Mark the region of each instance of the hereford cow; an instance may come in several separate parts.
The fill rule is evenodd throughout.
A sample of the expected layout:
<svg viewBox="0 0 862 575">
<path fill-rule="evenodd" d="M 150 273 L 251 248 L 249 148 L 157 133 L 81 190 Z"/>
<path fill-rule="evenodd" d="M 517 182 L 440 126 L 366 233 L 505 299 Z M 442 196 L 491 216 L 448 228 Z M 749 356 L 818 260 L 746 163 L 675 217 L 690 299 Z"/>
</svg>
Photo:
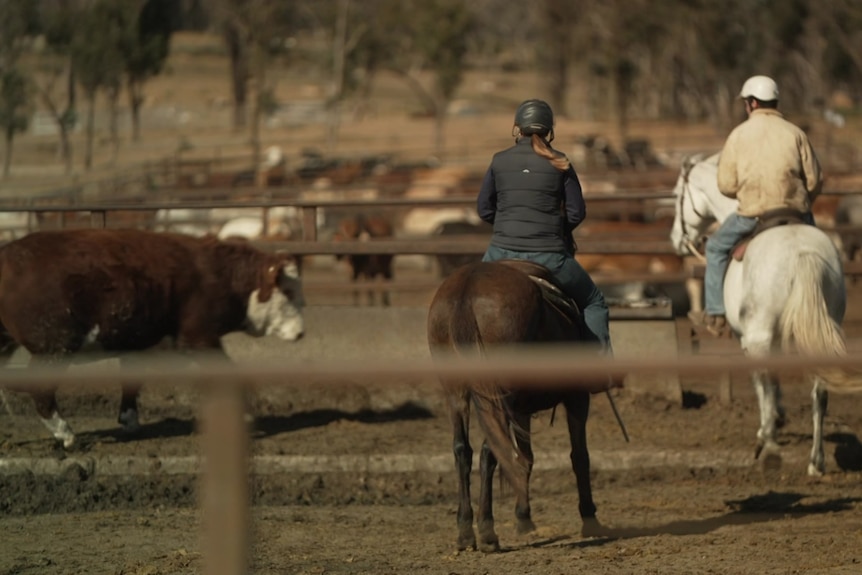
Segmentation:
<svg viewBox="0 0 862 575">
<path fill-rule="evenodd" d="M 388 219 L 380 215 L 358 216 L 344 218 L 339 222 L 337 230 L 333 236 L 333 241 L 366 241 L 376 238 L 391 238 L 393 234 L 393 227 Z M 372 280 L 379 275 L 384 281 L 390 281 L 393 276 L 392 266 L 393 254 L 356 254 L 354 255 L 336 255 L 337 259 L 346 259 L 350 265 L 352 281 Z M 381 295 L 381 305 L 386 306 L 390 305 L 390 299 L 388 290 L 382 290 Z M 359 305 L 359 289 L 354 291 L 354 305 Z M 369 304 L 373 305 L 375 300 L 373 291 L 368 291 Z"/>
<path fill-rule="evenodd" d="M 32 354 L 31 365 L 67 367 L 76 353 L 91 348 L 119 356 L 124 364 L 135 357 L 130 352 L 147 350 L 169 337 L 176 349 L 199 353 L 208 351 L 225 358 L 220 339 L 226 333 L 243 329 L 252 335 L 273 335 L 285 340 L 297 340 L 303 335 L 302 291 L 295 263 L 288 255 L 263 253 L 244 241 L 221 241 L 211 236 L 199 238 L 177 234 L 130 230 L 81 229 L 77 230 L 36 232 L 0 247 L 0 335 L 6 343 L 23 346 Z M 52 434 L 68 448 L 75 442 L 74 434 L 58 412 L 54 389 L 31 390 L 39 415 Z M 125 430 L 134 430 L 138 424 L 137 398 L 140 385 L 124 383 L 119 418 Z"/>
</svg>

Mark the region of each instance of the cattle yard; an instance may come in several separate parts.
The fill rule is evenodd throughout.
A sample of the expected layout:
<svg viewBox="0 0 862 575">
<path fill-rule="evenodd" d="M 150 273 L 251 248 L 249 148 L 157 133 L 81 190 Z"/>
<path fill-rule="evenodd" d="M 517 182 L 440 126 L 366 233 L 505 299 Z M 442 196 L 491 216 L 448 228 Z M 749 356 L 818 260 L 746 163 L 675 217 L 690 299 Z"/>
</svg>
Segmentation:
<svg viewBox="0 0 862 575">
<path fill-rule="evenodd" d="M 796 376 L 802 364 L 784 363 L 788 411 L 783 468 L 767 470 L 752 459 L 757 403 L 745 379 L 737 342 L 711 339 L 693 331 L 683 316 L 688 302 L 682 283 L 699 272 L 673 254 L 668 238 L 676 174 L 663 172 L 646 188 L 624 187 L 638 176 L 614 177 L 613 191 L 599 192 L 607 183 L 585 181 L 591 217 L 601 222 L 577 235 L 580 256 L 606 290 L 636 284 L 635 297 L 622 290 L 611 311 L 619 364 L 630 374 L 627 388 L 614 393 L 633 442 L 624 443 L 608 403 L 596 395 L 588 427 L 597 501 L 606 530 L 582 538 L 563 427 L 544 415 L 534 421 L 538 457 L 533 485 L 538 533 L 518 538 L 511 527 L 511 495 L 503 489 L 498 517 L 505 553 L 486 558 L 477 553 L 453 554 L 455 483 L 448 426 L 424 339 L 426 305 L 440 279 L 438 256 L 481 255 L 488 242 L 486 233 L 439 236 L 396 228 L 392 238 L 333 243 L 334 222 L 354 213 L 387 214 L 396 224 L 408 221 L 411 210 L 472 210 L 471 184 L 449 185 L 441 198 L 403 191 L 367 197 L 363 183 L 344 187 L 338 197 L 297 193 L 297 187 L 161 189 L 144 199 L 86 193 L 7 205 L 6 212 L 26 214 L 26 229 L 70 227 L 137 227 L 174 230 L 190 224 L 216 234 L 222 223 L 215 209 L 260 221 L 255 246 L 302 256 L 308 334 L 291 344 L 229 336 L 225 345 L 243 381 L 254 385 L 253 425 L 242 422 L 242 397 L 231 373 L 204 371 L 210 390 L 185 381 L 185 372 L 139 373 L 148 382 L 141 400 L 144 425 L 139 436 L 127 439 L 116 431 L 104 398 L 113 394 L 113 366 L 89 374 L 90 383 L 72 382 L 60 398 L 85 438 L 76 453 L 58 452 L 21 398 L 10 395 L 0 416 L 3 494 L 0 521 L 10 535 L 0 552 L 0 571 L 12 573 L 238 573 L 247 562 L 255 573 L 382 573 L 565 572 L 574 558 L 598 573 L 707 572 L 705 564 L 727 572 L 785 573 L 804 565 L 811 572 L 852 572 L 859 524 L 862 419 L 857 396 L 836 396 L 829 407 L 827 476 L 819 481 L 804 477 L 804 464 L 810 436 L 809 391 Z M 335 255 L 393 255 L 393 281 L 353 282 Z M 850 298 L 847 333 L 858 336 L 862 307 L 853 261 L 847 263 Z M 356 289 L 392 292 L 390 307 L 355 306 Z M 536 379 L 565 377 L 571 363 L 550 361 L 534 367 Z M 288 208 L 292 234 L 271 235 L 269 212 Z M 849 174 L 845 185 L 834 179 L 825 198 L 844 198 L 857 191 Z M 857 229 L 831 225 L 838 238 L 855 238 Z M 607 370 L 607 365 L 587 357 L 580 369 Z M 34 528 L 57 535 L 51 542 L 33 536 Z M 514 361 L 496 367 L 511 374 L 520 365 Z M 160 220 L 156 215 L 182 210 L 181 217 Z M 738 549 L 744 540 L 758 541 L 757 549 Z M 249 484 L 243 471 L 249 460 L 253 474 Z"/>
</svg>

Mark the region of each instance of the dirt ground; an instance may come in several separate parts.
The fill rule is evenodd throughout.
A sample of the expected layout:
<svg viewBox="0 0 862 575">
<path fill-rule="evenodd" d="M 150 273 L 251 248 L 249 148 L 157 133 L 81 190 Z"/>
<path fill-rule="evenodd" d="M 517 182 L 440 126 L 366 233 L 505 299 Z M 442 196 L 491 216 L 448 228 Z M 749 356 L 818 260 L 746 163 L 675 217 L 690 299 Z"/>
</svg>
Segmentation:
<svg viewBox="0 0 862 575">
<path fill-rule="evenodd" d="M 503 553 L 487 556 L 477 552 L 455 553 L 456 482 L 452 470 L 263 473 L 253 476 L 252 572 L 264 574 L 381 573 L 570 573 L 580 565 L 596 573 L 858 573 L 862 532 L 862 460 L 860 399 L 853 396 L 834 398 L 826 425 L 828 461 L 827 475 L 819 480 L 805 477 L 805 458 L 810 445 L 808 391 L 796 381 L 785 388 L 790 421 L 782 436 L 785 464 L 779 473 L 764 474 L 752 458 L 756 414 L 754 394 L 742 384 L 732 407 L 719 405 L 711 383 L 685 385 L 691 408 L 620 392 L 616 398 L 632 440 L 625 445 L 604 397 L 596 396 L 589 428 L 596 502 L 606 535 L 582 538 L 573 479 L 565 465 L 566 437 L 561 423 L 551 426 L 549 412 L 535 419 L 537 467 L 531 486 L 537 532 L 525 538 L 514 533 L 511 497 L 505 488 L 495 502 Z M 160 574 L 201 572 L 197 478 L 192 475 L 89 475 L 83 467 L 71 466 L 63 475 L 3 474 L 0 492 L 0 574 Z M 255 455 L 381 456 L 412 455 L 444 462 L 451 458 L 448 428 L 444 413 L 405 405 L 385 412 L 327 408 L 351 398 L 322 398 L 318 389 L 295 387 L 296 404 L 315 403 L 321 408 L 306 411 L 284 406 L 281 414 L 260 417 L 253 433 Z M 84 435 L 84 455 L 96 458 L 108 455 L 150 457 L 196 453 L 198 445 L 192 416 L 159 417 L 155 394 L 149 394 L 143 437 L 128 442 L 119 438 L 105 408 L 91 398 L 92 409 L 70 420 Z M 0 431 L 6 456 L 62 457 L 33 418 L 0 416 Z M 653 456 L 649 464 L 614 467 L 614 455 Z M 671 464 L 654 463 L 663 454 Z"/>
<path fill-rule="evenodd" d="M 784 389 L 789 421 L 781 436 L 784 466 L 766 473 L 753 458 L 757 414 L 756 399 L 748 381 L 734 381 L 733 404 L 721 404 L 716 381 L 702 378 L 683 380 L 684 404 L 621 390 L 614 395 L 632 441 L 626 444 L 606 398 L 595 395 L 588 430 L 593 467 L 592 478 L 602 535 L 582 537 L 573 477 L 567 462 L 567 436 L 559 414 L 541 413 L 534 420 L 536 467 L 532 481 L 533 515 L 539 530 L 527 537 L 515 534 L 510 490 L 498 487 L 495 508 L 502 553 L 455 552 L 456 479 L 452 463 L 450 431 L 435 382 L 401 382 L 392 389 L 349 382 L 325 389 L 308 382 L 259 388 L 252 437 L 252 574 L 438 574 L 531 573 L 553 575 L 588 569 L 592 573 L 758 573 L 860 573 L 862 557 L 862 396 L 832 396 L 826 423 L 827 475 L 814 480 L 804 474 L 811 435 L 810 390 L 798 380 L 787 379 Z M 59 401 L 80 437 L 80 446 L 69 455 L 59 450 L 19 395 L 8 396 L 14 415 L 0 414 L 0 574 L 181 574 L 202 572 L 198 475 L 181 469 L 199 454 L 194 390 L 166 385 L 145 389 L 142 399 L 142 431 L 136 437 L 123 437 L 114 423 L 118 389 L 64 389 Z M 53 463 L 59 473 L 15 472 L 11 463 L 22 458 Z M 117 461 L 150 462 L 147 473 L 116 471 Z M 102 463 L 114 461 L 114 471 L 100 472 Z M 382 393 L 402 400 L 380 401 Z"/>
</svg>

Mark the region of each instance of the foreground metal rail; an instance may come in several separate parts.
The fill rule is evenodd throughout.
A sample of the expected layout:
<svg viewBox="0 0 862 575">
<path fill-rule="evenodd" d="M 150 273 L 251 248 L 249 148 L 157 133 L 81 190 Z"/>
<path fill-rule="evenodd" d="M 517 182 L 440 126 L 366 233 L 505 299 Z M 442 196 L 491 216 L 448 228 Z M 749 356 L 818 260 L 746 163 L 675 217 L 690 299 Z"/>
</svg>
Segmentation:
<svg viewBox="0 0 862 575">
<path fill-rule="evenodd" d="M 168 368 L 122 369 L 123 379 L 134 379 L 149 385 L 175 384 L 177 380 L 196 380 L 205 389 L 226 384 L 239 388 L 264 382 L 314 381 L 321 384 L 342 384 L 344 380 L 402 381 L 422 376 L 513 380 L 512 387 L 528 387 L 537 383 L 547 387 L 572 387 L 573 374 L 577 374 L 577 379 L 592 380 L 612 375 L 655 373 L 675 373 L 688 376 L 727 373 L 745 373 L 755 370 L 769 370 L 778 373 L 796 373 L 813 368 L 862 369 L 862 355 L 804 357 L 796 355 L 775 355 L 763 358 L 737 357 L 729 364 L 726 358 L 715 356 L 620 358 L 600 358 L 591 353 L 572 353 L 571 347 L 544 345 L 542 350 L 505 347 L 487 349 L 484 357 L 445 356 L 434 360 L 384 360 L 311 362 L 286 360 L 236 364 L 217 359 L 209 361 L 205 355 L 194 359 L 194 368 L 177 366 L 176 354 L 164 354 Z M 57 385 L 58 380 L 96 385 L 117 382 L 118 372 L 76 364 L 76 370 L 65 371 L 48 368 L 0 369 L 0 386 L 14 385 L 19 388 Z M 159 366 L 159 354 L 147 354 L 148 365 Z"/>
</svg>

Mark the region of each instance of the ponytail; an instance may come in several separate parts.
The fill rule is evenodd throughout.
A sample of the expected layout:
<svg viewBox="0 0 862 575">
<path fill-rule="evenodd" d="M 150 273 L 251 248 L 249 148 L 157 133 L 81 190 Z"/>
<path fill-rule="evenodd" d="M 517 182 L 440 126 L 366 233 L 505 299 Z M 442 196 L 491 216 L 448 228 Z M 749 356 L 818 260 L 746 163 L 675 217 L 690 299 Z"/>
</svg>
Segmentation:
<svg viewBox="0 0 862 575">
<path fill-rule="evenodd" d="M 552 148 L 546 140 L 538 134 L 533 133 L 530 137 L 533 151 L 538 155 L 547 159 L 555 168 L 561 172 L 567 171 L 571 166 L 570 162 L 565 154 Z"/>
</svg>

